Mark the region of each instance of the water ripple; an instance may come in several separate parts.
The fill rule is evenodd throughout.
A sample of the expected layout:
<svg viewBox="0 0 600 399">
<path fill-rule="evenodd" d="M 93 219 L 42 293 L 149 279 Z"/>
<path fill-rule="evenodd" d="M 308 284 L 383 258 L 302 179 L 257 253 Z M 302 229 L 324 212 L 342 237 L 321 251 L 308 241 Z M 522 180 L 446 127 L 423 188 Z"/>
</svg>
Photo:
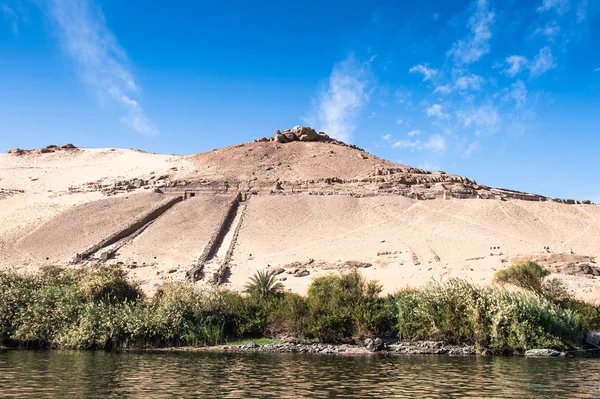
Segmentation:
<svg viewBox="0 0 600 399">
<path fill-rule="evenodd" d="M 493 357 L 399 356 L 352 356 L 252 353 L 213 353 L 167 352 L 115 354 L 100 352 L 53 351 L 0 351 L 0 398 L 216 398 L 508 398 L 600 398 L 600 359 L 536 359 Z"/>
</svg>

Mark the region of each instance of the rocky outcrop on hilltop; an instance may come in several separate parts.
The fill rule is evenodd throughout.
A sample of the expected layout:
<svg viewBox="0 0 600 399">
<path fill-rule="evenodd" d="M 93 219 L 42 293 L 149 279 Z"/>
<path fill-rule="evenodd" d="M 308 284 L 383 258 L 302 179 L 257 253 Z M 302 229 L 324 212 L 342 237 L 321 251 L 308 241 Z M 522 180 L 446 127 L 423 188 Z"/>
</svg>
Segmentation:
<svg viewBox="0 0 600 399">
<path fill-rule="evenodd" d="M 345 146 L 362 151 L 365 151 L 352 144 L 347 144 L 339 140 L 332 138 L 325 132 L 316 132 L 316 130 L 310 127 L 296 126 L 291 129 L 287 129 L 282 131 L 276 129 L 273 137 L 269 138 L 265 137 L 254 140 L 254 142 L 266 142 L 289 143 L 297 141 L 302 142 L 322 142 L 337 145 Z"/>
<path fill-rule="evenodd" d="M 54 145 L 50 145 L 39 149 L 32 149 L 28 150 L 19 148 L 12 149 L 7 151 L 7 154 L 11 155 L 18 156 L 33 154 L 45 154 L 50 153 L 67 150 L 74 150 L 78 148 L 72 144 L 68 143 L 61 146 Z"/>
<path fill-rule="evenodd" d="M 419 200 L 482 199 L 507 200 L 511 199 L 541 202 L 547 201 L 571 204 L 587 204 L 591 202 L 551 198 L 540 195 L 486 186 L 466 177 L 439 171 L 430 171 L 403 165 L 381 159 L 353 145 L 342 142 L 310 127 L 296 126 L 291 129 L 276 130 L 273 136 L 260 138 L 251 143 L 245 143 L 190 156 L 197 168 L 197 175 L 167 183 L 166 191 L 207 193 L 205 192 L 222 193 L 238 192 L 250 194 L 289 195 L 348 195 L 358 197 L 397 195 Z"/>
</svg>

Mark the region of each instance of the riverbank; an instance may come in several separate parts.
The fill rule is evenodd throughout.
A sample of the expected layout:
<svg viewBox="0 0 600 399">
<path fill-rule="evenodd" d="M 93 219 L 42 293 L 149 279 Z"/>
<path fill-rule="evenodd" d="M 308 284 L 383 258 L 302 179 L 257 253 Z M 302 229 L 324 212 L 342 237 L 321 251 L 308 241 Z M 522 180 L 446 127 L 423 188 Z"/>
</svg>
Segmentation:
<svg viewBox="0 0 600 399">
<path fill-rule="evenodd" d="M 0 274 L 0 345 L 23 348 L 98 349 L 112 351 L 177 347 L 212 347 L 240 340 L 252 340 L 260 338 L 297 337 L 297 341 L 282 343 L 266 342 L 267 346 L 243 347 L 234 350 L 319 352 L 361 351 L 363 346 L 370 352 L 383 350 L 411 353 L 453 353 L 468 352 L 495 354 L 523 353 L 527 349 L 553 349 L 559 351 L 582 348 L 584 336 L 596 320 L 596 307 L 578 302 L 558 302 L 533 293 L 508 291 L 500 287 L 473 285 L 459 279 L 443 284 L 432 284 L 422 289 L 407 289 L 388 296 L 381 296 L 381 287 L 377 282 L 365 280 L 357 270 L 315 279 L 306 296 L 281 292 L 273 276 L 265 273 L 250 281 L 245 294 L 219 289 L 203 291 L 182 283 L 164 285 L 152 298 L 146 298 L 134 283 L 128 280 L 122 270 L 117 268 L 97 268 L 85 271 L 48 268 L 38 275 Z M 419 342 L 443 342 L 439 344 L 415 345 Z M 355 344 L 355 347 L 335 345 L 331 343 Z M 411 343 L 395 347 L 396 341 Z"/>
<path fill-rule="evenodd" d="M 376 344 L 377 339 L 373 340 L 367 339 L 364 345 L 356 345 L 344 344 L 336 345 L 319 343 L 309 344 L 280 343 L 259 345 L 252 342 L 243 345 L 233 346 L 224 345 L 218 348 L 222 351 L 257 352 L 298 353 L 331 354 L 365 355 L 381 353 L 412 354 L 426 355 L 424 354 L 439 355 L 462 356 L 472 356 L 477 354 L 474 345 L 450 345 L 444 342 L 434 341 L 402 342 L 386 345 L 381 343 L 379 347 Z"/>
</svg>

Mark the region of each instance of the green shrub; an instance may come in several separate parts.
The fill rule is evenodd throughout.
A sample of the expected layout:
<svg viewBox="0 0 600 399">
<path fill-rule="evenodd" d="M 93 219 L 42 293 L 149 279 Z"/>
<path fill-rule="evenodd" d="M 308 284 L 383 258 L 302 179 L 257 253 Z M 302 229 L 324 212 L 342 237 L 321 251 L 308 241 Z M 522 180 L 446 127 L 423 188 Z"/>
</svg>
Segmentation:
<svg viewBox="0 0 600 399">
<path fill-rule="evenodd" d="M 421 289 L 405 290 L 384 298 L 380 297 L 381 287 L 377 282 L 368 282 L 356 271 L 316 278 L 309 288 L 307 296 L 266 290 L 247 295 L 225 290 L 200 291 L 184 283 L 165 284 L 147 302 L 136 285 L 128 281 L 124 272 L 113 268 L 101 268 L 89 270 L 64 270 L 56 268 L 46 268 L 36 275 L 26 276 L 10 273 L 0 273 L 0 344 L 40 347 L 115 349 L 191 345 L 212 345 L 242 339 L 291 335 L 295 337 L 337 342 L 376 336 L 398 336 L 404 339 L 433 339 L 459 343 L 468 342 L 497 350 L 574 346 L 581 343 L 582 329 L 600 329 L 599 308 L 568 298 L 554 303 L 540 295 L 519 292 L 514 294 L 495 287 L 481 287 L 458 281 L 442 285 L 430 285 Z"/>
<path fill-rule="evenodd" d="M 82 275 L 80 283 L 81 290 L 84 297 L 89 300 L 96 301 L 103 301 L 111 303 L 118 303 L 126 301 L 136 301 L 143 298 L 143 294 L 136 285 L 127 279 L 125 271 L 116 266 L 114 267 L 104 267 L 93 269 L 89 272 Z"/>
<path fill-rule="evenodd" d="M 428 339 L 441 340 L 458 343 L 463 342 L 470 342 L 482 347 L 502 351 L 512 349 L 549 348 L 562 348 L 581 344 L 582 336 L 581 322 L 578 316 L 571 311 L 563 309 L 542 297 L 527 293 L 511 292 L 494 287 L 480 287 L 461 280 L 454 280 L 446 284 L 432 284 L 422 289 L 402 291 L 395 296 L 398 314 L 397 325 L 400 337 L 404 339 Z"/>
<path fill-rule="evenodd" d="M 38 281 L 34 278 L 30 276 L 25 276 L 14 273 L 4 272 L 0 272 L 0 344 L 7 344 L 10 338 L 13 336 L 18 325 L 17 321 L 22 310 L 26 307 L 30 300 L 32 295 L 40 286 Z"/>
<path fill-rule="evenodd" d="M 293 293 L 285 293 L 272 300 L 265 304 L 268 309 L 269 316 L 267 328 L 265 331 L 265 335 L 272 337 L 284 335 L 290 335 L 301 338 L 308 336 L 309 326 L 309 310 L 306 297 L 301 296 Z"/>
<path fill-rule="evenodd" d="M 494 280 L 499 283 L 503 284 L 507 283 L 541 294 L 543 293 L 543 280 L 552 273 L 545 269 L 534 261 L 526 261 L 519 264 L 515 264 L 506 269 L 498 271 L 494 276 Z"/>
<path fill-rule="evenodd" d="M 559 303 L 560 307 L 571 311 L 578 315 L 581 321 L 583 328 L 588 331 L 600 331 L 600 306 L 594 305 L 571 298 L 567 298 L 560 301 Z"/>
<path fill-rule="evenodd" d="M 381 290 L 381 285 L 373 281 L 367 282 L 358 271 L 355 269 L 347 274 L 325 276 L 314 279 L 308 290 L 308 316 L 309 328 L 306 334 L 324 341 L 338 341 L 350 338 L 360 339 L 380 334 L 385 329 L 387 322 L 385 307 L 385 301 L 379 297 Z"/>
</svg>

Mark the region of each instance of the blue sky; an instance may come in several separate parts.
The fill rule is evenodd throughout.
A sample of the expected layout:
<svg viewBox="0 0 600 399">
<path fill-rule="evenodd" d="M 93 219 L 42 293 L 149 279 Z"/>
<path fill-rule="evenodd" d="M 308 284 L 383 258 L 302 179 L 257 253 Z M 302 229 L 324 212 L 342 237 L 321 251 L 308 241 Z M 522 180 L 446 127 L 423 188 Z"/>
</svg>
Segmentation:
<svg viewBox="0 0 600 399">
<path fill-rule="evenodd" d="M 14 147 L 31 148 L 70 142 L 79 146 L 137 148 L 154 152 L 189 154 L 272 135 L 273 130 L 308 124 L 387 159 L 414 166 L 466 175 L 484 184 L 553 196 L 600 201 L 600 0 L 328 1 L 230 1 L 0 0 L 0 152 Z"/>
</svg>

